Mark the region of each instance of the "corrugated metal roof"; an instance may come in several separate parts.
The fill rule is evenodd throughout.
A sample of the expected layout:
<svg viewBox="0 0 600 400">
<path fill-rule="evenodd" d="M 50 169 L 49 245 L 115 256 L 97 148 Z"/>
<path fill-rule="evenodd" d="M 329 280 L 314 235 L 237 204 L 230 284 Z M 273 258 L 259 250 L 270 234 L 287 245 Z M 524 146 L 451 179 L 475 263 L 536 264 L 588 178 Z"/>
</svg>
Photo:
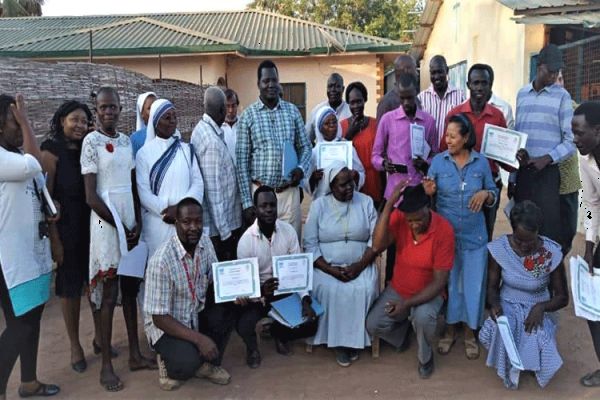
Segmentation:
<svg viewBox="0 0 600 400">
<path fill-rule="evenodd" d="M 248 55 L 295 55 L 331 53 L 349 51 L 384 53 L 406 51 L 408 44 L 331 27 L 263 11 L 246 10 L 244 11 L 189 13 L 175 13 L 101 16 L 0 18 L 0 56 L 35 57 L 62 57 L 87 55 L 89 48 L 89 32 L 92 31 L 94 55 L 113 55 L 169 53 L 189 53 L 235 51 Z"/>
<path fill-rule="evenodd" d="M 582 12 L 584 13 L 559 15 L 560 14 L 542 15 L 526 16 L 519 18 L 513 18 L 517 23 L 530 24 L 562 25 L 567 24 L 582 25 L 586 28 L 596 28 L 600 27 L 600 12 Z"/>
<path fill-rule="evenodd" d="M 426 46 L 433 29 L 433 26 L 437 18 L 438 12 L 441 7 L 443 0 L 428 0 L 425 5 L 424 9 L 419 22 L 419 27 L 416 33 L 409 53 L 417 62 L 420 61 L 423 56 Z"/>
<path fill-rule="evenodd" d="M 585 5 L 593 3 L 595 1 L 585 0 L 497 0 L 505 6 L 517 11 L 537 9 L 537 8 L 558 7 L 581 5 Z"/>
</svg>

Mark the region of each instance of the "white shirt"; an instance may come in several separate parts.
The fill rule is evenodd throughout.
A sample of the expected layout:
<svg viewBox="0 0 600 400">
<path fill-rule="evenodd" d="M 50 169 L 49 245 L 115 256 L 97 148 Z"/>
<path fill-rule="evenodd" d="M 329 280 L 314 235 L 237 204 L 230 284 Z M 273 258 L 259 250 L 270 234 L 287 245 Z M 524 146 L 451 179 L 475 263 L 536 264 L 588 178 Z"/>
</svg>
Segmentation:
<svg viewBox="0 0 600 400">
<path fill-rule="evenodd" d="M 236 120 L 233 125 L 229 125 L 226 121 L 220 126 L 223 131 L 224 135 L 224 141 L 229 152 L 230 153 L 235 165 L 236 159 L 236 154 L 237 132 L 237 125 L 239 120 L 236 116 Z"/>
<path fill-rule="evenodd" d="M 262 234 L 258 225 L 258 219 L 245 231 L 238 243 L 237 254 L 239 259 L 257 257 L 259 266 L 260 283 L 262 284 L 273 276 L 272 261 L 272 256 L 277 256 L 301 253 L 301 249 L 298 241 L 298 237 L 295 229 L 288 223 L 278 219 L 275 223 L 275 229 L 270 240 Z M 302 298 L 309 293 L 300 291 L 299 295 Z"/>
<path fill-rule="evenodd" d="M 34 187 L 33 180 L 35 178 L 40 191 L 43 183 L 42 168 L 38 161 L 31 155 L 14 153 L 0 147 L 0 262 L 8 290 L 51 272 L 52 265 L 48 238 L 40 239 L 38 224 L 44 217 L 41 211 L 41 204 Z"/>
<path fill-rule="evenodd" d="M 508 129 L 514 129 L 515 119 L 514 121 L 513 111 L 511 105 L 507 102 L 498 96 L 493 92 L 492 95 L 488 103 L 499 109 L 503 113 Z"/>
<path fill-rule="evenodd" d="M 162 212 L 165 208 L 175 205 L 184 198 L 191 197 L 202 203 L 204 192 L 204 185 L 195 155 L 193 155 L 189 144 L 181 142 L 181 146 L 169 167 L 165 175 L 158 195 L 153 194 L 150 184 L 150 172 L 153 166 L 175 139 L 174 137 L 167 139 L 157 137 L 141 147 L 136 157 L 136 178 L 138 191 L 142 208 L 142 216 L 143 222 L 141 239 L 147 243 L 149 250 L 149 257 L 151 257 L 158 247 L 170 239 L 175 233 L 175 226 L 162 221 Z"/>
<path fill-rule="evenodd" d="M 317 111 L 324 106 L 329 106 L 329 101 L 325 100 L 317 105 L 311 112 L 309 117 L 306 122 L 306 133 L 311 143 L 315 141 L 316 136 L 315 127 L 315 121 Z M 335 109 L 338 120 L 338 122 L 344 119 L 346 119 L 352 116 L 349 106 L 345 101 L 341 101 L 343 102 Z"/>
<path fill-rule="evenodd" d="M 584 224 L 586 241 L 596 242 L 600 225 L 600 170 L 593 155 L 591 154 L 585 156 L 580 155 L 579 165 L 583 191 Z"/>
</svg>

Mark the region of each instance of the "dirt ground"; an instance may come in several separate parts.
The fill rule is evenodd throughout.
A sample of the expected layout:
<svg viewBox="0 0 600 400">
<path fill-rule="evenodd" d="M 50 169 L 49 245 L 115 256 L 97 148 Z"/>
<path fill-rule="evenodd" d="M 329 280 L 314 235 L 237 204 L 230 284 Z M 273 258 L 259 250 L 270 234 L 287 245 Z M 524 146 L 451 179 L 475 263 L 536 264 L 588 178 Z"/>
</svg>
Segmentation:
<svg viewBox="0 0 600 400">
<path fill-rule="evenodd" d="M 584 320 L 575 317 L 572 305 L 560 311 L 560 324 L 558 332 L 558 345 L 565 364 L 546 388 L 541 390 L 531 373 L 522 374 L 519 391 L 507 391 L 494 370 L 485 366 L 485 349 L 478 360 L 468 361 L 460 338 L 450 354 L 446 356 L 435 355 L 435 371 L 430 380 L 418 379 L 415 340 L 407 352 L 400 354 L 382 343 L 380 359 L 371 359 L 370 348 L 361 352 L 360 359 L 348 368 L 341 368 L 335 362 L 332 351 L 322 347 L 315 348 L 311 354 L 305 352 L 303 342 L 295 343 L 293 356 L 285 357 L 276 353 L 271 339 L 262 339 L 260 346 L 264 361 L 259 369 L 251 370 L 245 365 L 245 351 L 242 341 L 234 333 L 225 354 L 223 365 L 232 375 L 232 382 L 227 386 L 218 386 L 203 380 L 193 379 L 175 392 L 164 392 L 159 389 L 157 371 L 129 372 L 127 365 L 127 343 L 124 323 L 120 310 L 115 313 L 114 345 L 121 354 L 114 361 L 115 370 L 124 382 L 125 389 L 117 393 L 106 393 L 98 383 L 100 364 L 100 358 L 92 353 L 93 330 L 88 304 L 82 307 L 81 336 L 88 363 L 88 371 L 79 375 L 70 368 L 69 346 L 57 297 L 51 299 L 43 315 L 38 371 L 39 380 L 60 384 L 61 392 L 57 398 L 74 399 L 187 399 L 197 398 L 246 399 L 466 399 L 600 399 L 600 389 L 588 389 L 579 384 L 579 377 L 600 367 L 595 355 L 587 326 Z M 16 399 L 19 380 L 18 363 L 9 382 L 7 399 Z M 496 234 L 508 232 L 508 226 L 505 216 L 499 212 Z M 585 239 L 580 235 L 576 238 L 574 253 L 581 253 Z M 142 329 L 139 336 L 145 341 Z"/>
</svg>

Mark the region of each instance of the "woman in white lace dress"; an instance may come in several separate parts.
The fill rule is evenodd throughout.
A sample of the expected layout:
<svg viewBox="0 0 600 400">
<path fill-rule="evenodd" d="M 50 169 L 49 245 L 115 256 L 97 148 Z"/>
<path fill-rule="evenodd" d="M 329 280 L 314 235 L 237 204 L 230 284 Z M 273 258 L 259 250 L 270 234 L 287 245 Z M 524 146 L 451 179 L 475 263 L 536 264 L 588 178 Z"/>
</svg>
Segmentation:
<svg viewBox="0 0 600 400">
<path fill-rule="evenodd" d="M 101 88 L 98 92 L 96 99 L 97 130 L 88 134 L 83 141 L 81 159 L 82 174 L 84 178 L 87 202 L 92 210 L 90 221 L 90 296 L 97 312 L 101 312 L 101 344 L 94 343 L 95 350 L 102 349 L 102 363 L 100 382 L 107 391 L 117 391 L 123 389 L 123 384 L 113 370 L 110 348 L 114 307 L 118 302 L 120 284 L 123 308 L 129 341 L 129 366 L 131 371 L 146 368 L 154 368 L 155 364 L 141 355 L 139 348 L 137 329 L 137 303 L 136 298 L 141 280 L 135 278 L 122 276 L 117 279 L 117 270 L 121 254 L 115 220 L 117 215 L 124 230 L 129 249 L 136 245 L 141 231 L 139 204 L 135 190 L 134 173 L 134 162 L 130 140 L 127 136 L 116 131 L 116 127 L 121 108 L 118 93 L 112 88 Z"/>
</svg>

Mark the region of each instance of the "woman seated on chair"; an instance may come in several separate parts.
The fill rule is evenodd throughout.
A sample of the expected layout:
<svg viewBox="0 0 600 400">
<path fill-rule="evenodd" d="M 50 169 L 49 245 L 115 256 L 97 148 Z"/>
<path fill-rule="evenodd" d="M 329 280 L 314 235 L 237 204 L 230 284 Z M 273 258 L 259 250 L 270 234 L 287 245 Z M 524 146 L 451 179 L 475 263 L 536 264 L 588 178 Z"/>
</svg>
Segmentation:
<svg viewBox="0 0 600 400">
<path fill-rule="evenodd" d="M 369 336 L 365 328 L 366 315 L 377 294 L 377 270 L 372 263 L 374 256 L 370 247 L 377 216 L 372 199 L 368 196 L 355 191 L 355 184 L 352 173 L 343 162 L 337 162 L 325 171 L 324 178 L 329 185 L 329 193 L 319 198 L 312 203 L 304 231 L 304 250 L 313 253 L 314 267 L 313 295 L 323 306 L 324 312 L 319 321 L 317 333 L 308 343 L 317 345 L 324 344 L 335 349 L 336 359 L 340 366 L 347 367 L 358 358 L 358 351 L 371 344 Z"/>
</svg>

